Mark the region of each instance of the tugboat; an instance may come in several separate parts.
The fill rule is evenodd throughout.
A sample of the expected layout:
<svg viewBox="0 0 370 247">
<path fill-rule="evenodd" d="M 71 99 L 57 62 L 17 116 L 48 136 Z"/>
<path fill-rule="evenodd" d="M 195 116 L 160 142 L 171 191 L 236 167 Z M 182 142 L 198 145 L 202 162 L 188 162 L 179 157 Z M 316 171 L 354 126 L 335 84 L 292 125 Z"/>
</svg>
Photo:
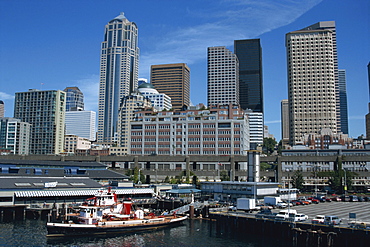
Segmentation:
<svg viewBox="0 0 370 247">
<path fill-rule="evenodd" d="M 48 232 L 47 237 L 62 237 L 67 236 L 90 235 L 97 234 L 101 235 L 116 234 L 121 233 L 156 229 L 180 224 L 187 219 L 187 216 L 180 216 L 175 214 L 169 215 L 160 215 L 158 216 L 153 213 L 146 213 L 141 209 L 133 210 L 132 201 L 127 200 L 117 204 L 117 195 L 109 190 L 107 192 L 101 191 L 94 197 L 87 200 L 91 203 L 86 203 L 80 206 L 77 213 L 66 215 L 66 219 L 61 222 L 47 222 L 46 228 Z"/>
</svg>

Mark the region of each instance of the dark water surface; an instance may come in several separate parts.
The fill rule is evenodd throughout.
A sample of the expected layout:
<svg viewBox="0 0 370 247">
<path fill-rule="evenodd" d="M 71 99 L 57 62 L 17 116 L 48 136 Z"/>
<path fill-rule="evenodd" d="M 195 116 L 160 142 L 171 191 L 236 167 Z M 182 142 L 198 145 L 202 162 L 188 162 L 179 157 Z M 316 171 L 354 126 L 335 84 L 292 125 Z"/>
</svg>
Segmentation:
<svg viewBox="0 0 370 247">
<path fill-rule="evenodd" d="M 213 221 L 196 219 L 185 221 L 183 225 L 171 228 L 166 228 L 158 230 L 142 232 L 123 234 L 118 236 L 100 237 L 80 237 L 51 239 L 46 237 L 47 233 L 44 220 L 30 220 L 16 221 L 9 223 L 0 223 L 0 246 L 88 246 L 92 247 L 97 246 L 128 246 L 132 247 L 141 246 L 225 246 L 229 247 L 234 246 L 246 246 L 250 247 L 269 246 L 277 246 L 276 241 L 259 237 L 250 236 L 246 233 L 239 234 L 235 233 L 227 236 L 220 232 L 216 232 L 216 228 Z"/>
</svg>

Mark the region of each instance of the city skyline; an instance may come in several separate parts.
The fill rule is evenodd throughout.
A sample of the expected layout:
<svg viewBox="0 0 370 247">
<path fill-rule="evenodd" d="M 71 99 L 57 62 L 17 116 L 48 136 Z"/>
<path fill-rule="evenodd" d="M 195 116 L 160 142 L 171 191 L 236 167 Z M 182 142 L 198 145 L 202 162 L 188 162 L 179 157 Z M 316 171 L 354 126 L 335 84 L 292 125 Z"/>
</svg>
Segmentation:
<svg viewBox="0 0 370 247">
<path fill-rule="evenodd" d="M 105 24 L 121 12 L 138 25 L 140 53 L 139 76 L 149 79 L 150 65 L 174 63 L 187 63 L 191 71 L 191 100 L 194 105 L 207 102 L 207 47 L 216 46 L 225 46 L 232 50 L 234 40 L 259 38 L 261 40 L 263 63 L 265 124 L 276 138 L 280 140 L 280 101 L 287 98 L 287 81 L 285 47 L 285 34 L 320 21 L 335 21 L 337 30 L 338 59 L 339 69 L 345 69 L 347 82 L 349 126 L 349 135 L 355 137 L 365 133 L 365 119 L 368 103 L 367 66 L 369 59 L 369 10 L 367 1 L 357 1 L 353 3 L 341 2 L 334 5 L 329 0 L 319 1 L 294 2 L 282 1 L 263 1 L 257 4 L 246 1 L 228 1 L 195 3 L 179 1 L 170 7 L 164 2 L 139 1 L 134 3 L 122 3 L 114 0 L 109 6 L 99 1 L 81 1 L 77 2 L 68 1 L 61 2 L 27 1 L 0 1 L 1 20 L 0 31 L 7 36 L 3 38 L 2 55 L 0 59 L 1 86 L 0 99 L 5 102 L 5 117 L 13 117 L 14 96 L 16 92 L 22 92 L 32 88 L 43 90 L 61 90 L 70 86 L 78 86 L 85 95 L 85 109 L 97 111 L 99 87 L 99 53 Z M 207 9 L 207 15 L 203 14 L 203 9 Z M 95 18 L 85 18 L 86 14 Z"/>
</svg>

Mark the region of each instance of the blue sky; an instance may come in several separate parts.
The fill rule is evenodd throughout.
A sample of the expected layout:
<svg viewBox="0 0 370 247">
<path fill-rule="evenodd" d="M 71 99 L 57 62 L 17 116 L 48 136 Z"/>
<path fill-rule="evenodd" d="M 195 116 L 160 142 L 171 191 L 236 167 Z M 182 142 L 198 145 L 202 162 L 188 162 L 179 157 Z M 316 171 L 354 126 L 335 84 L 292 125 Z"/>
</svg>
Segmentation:
<svg viewBox="0 0 370 247">
<path fill-rule="evenodd" d="M 367 0 L 344 1 L 320 0 L 201 0 L 137 0 L 133 1 L 113 0 L 108 1 L 86 0 L 0 0 L 0 99 L 5 102 L 5 116 L 12 118 L 15 92 L 24 92 L 32 88 L 45 90 L 50 89 L 63 89 L 69 86 L 78 86 L 85 95 L 85 109 L 97 111 L 99 75 L 99 61 L 100 45 L 103 40 L 104 28 L 106 23 L 123 12 L 130 21 L 135 21 L 139 29 L 140 67 L 139 77 L 149 78 L 150 65 L 182 62 L 187 63 L 191 70 L 191 100 L 193 104 L 207 103 L 207 46 L 225 46 L 233 51 L 233 41 L 239 39 L 260 38 L 263 51 L 263 63 L 265 118 L 265 123 L 273 135 L 280 141 L 280 101 L 287 98 L 287 82 L 285 44 L 285 34 L 305 27 L 320 21 L 336 20 L 339 68 L 347 70 L 347 84 L 350 136 L 355 137 L 365 133 L 365 116 L 368 112 L 369 93 L 367 73 L 367 65 L 370 59 L 369 25 L 370 5 Z"/>
</svg>

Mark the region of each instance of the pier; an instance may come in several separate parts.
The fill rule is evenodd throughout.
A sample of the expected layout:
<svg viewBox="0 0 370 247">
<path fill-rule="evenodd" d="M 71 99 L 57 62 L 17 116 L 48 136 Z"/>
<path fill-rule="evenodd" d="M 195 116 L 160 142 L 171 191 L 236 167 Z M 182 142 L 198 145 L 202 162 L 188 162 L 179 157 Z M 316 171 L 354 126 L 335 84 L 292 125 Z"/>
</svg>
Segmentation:
<svg viewBox="0 0 370 247">
<path fill-rule="evenodd" d="M 241 235 L 243 234 L 261 236 L 268 238 L 273 238 L 280 243 L 287 243 L 288 246 L 355 246 L 357 247 L 369 245 L 370 235 L 370 230 L 358 229 L 343 227 L 336 227 L 324 225 L 315 225 L 310 223 L 298 222 L 277 221 L 268 219 L 258 219 L 253 215 L 224 212 L 210 212 L 209 216 L 211 220 L 215 222 L 216 232 L 220 235 Z"/>
</svg>

